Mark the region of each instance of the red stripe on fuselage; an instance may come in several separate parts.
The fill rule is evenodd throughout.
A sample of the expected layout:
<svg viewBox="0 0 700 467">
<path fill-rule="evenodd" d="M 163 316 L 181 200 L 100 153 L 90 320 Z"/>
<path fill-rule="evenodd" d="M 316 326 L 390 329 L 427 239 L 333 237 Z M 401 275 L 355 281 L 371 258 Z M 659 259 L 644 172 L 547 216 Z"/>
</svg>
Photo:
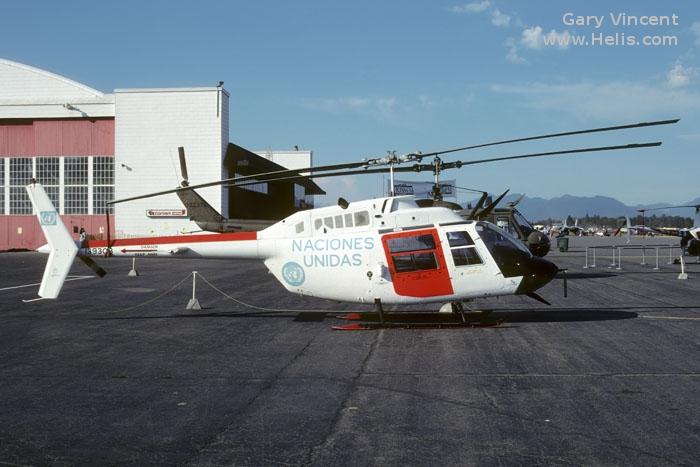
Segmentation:
<svg viewBox="0 0 700 467">
<path fill-rule="evenodd" d="M 196 235 L 187 235 L 154 237 L 130 238 L 112 240 L 109 246 L 113 247 L 124 246 L 147 245 L 193 243 L 222 242 L 235 241 L 257 240 L 257 232 L 239 232 L 235 233 L 220 233 Z M 107 247 L 107 240 L 90 240 L 85 247 Z"/>
</svg>

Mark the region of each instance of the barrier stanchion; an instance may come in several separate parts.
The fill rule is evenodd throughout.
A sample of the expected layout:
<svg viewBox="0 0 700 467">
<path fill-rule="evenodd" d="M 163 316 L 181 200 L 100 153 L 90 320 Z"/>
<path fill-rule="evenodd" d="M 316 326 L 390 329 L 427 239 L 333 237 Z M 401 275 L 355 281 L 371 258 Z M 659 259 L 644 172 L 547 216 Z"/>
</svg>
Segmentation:
<svg viewBox="0 0 700 467">
<path fill-rule="evenodd" d="M 682 252 L 680 256 L 681 272 L 678 277 L 679 280 L 684 280 L 688 279 L 688 276 L 686 272 L 685 274 L 684 262 L 684 258 Z"/>
<path fill-rule="evenodd" d="M 594 248 L 593 251 L 593 261 L 591 267 L 595 268 L 596 266 L 596 252 L 597 248 Z"/>
<path fill-rule="evenodd" d="M 659 248 L 657 245 L 656 250 L 656 264 L 654 268 L 654 270 L 659 270 Z"/>
<path fill-rule="evenodd" d="M 640 265 L 646 265 L 646 255 L 645 257 L 646 246 L 642 246 L 641 251 L 642 249 L 642 263 L 641 261 Z"/>
<path fill-rule="evenodd" d="M 196 283 L 197 271 L 193 271 L 192 288 L 192 297 L 186 306 L 186 310 L 201 310 L 201 306 L 196 296 Z"/>
<path fill-rule="evenodd" d="M 623 251 L 624 247 L 617 247 L 618 254 L 616 255 L 618 256 L 617 261 L 617 265 L 616 270 L 622 270 L 621 259 L 622 253 L 622 249 Z"/>
</svg>

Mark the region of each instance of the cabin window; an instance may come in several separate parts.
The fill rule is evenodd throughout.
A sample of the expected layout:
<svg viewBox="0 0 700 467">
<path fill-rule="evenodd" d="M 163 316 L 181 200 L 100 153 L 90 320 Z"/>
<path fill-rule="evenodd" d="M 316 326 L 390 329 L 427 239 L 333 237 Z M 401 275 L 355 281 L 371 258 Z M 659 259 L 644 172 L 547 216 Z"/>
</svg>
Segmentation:
<svg viewBox="0 0 700 467">
<path fill-rule="evenodd" d="M 330 229 L 333 229 L 334 227 L 333 221 L 333 217 L 328 217 L 324 218 L 324 225 Z"/>
<path fill-rule="evenodd" d="M 353 227 L 353 217 L 352 213 L 348 213 L 344 215 L 345 227 Z"/>
<path fill-rule="evenodd" d="M 367 211 L 362 211 L 354 213 L 354 224 L 356 227 L 369 225 L 369 212 Z"/>
<path fill-rule="evenodd" d="M 338 215 L 336 216 L 335 217 L 335 228 L 343 228 L 343 215 Z"/>
<path fill-rule="evenodd" d="M 437 269 L 438 265 L 435 250 L 436 249 L 434 238 L 430 233 L 423 235 L 419 235 L 389 239 L 388 244 L 390 254 L 391 254 L 394 270 L 398 273 L 426 270 Z"/>
<path fill-rule="evenodd" d="M 303 221 L 298 223 L 295 226 L 295 230 L 297 234 L 303 233 L 304 231 L 304 223 Z"/>
<path fill-rule="evenodd" d="M 448 241 L 451 248 L 453 247 L 472 246 L 475 244 L 468 233 L 464 231 L 456 231 L 454 232 L 448 232 L 447 235 Z"/>
<path fill-rule="evenodd" d="M 477 252 L 473 241 L 470 235 L 464 231 L 447 232 L 448 243 L 450 247 L 455 266 L 465 266 L 479 264 L 484 264 Z"/>
<path fill-rule="evenodd" d="M 399 253 L 409 251 L 425 250 L 430 249 L 435 249 L 435 243 L 433 235 L 429 234 L 425 234 L 423 235 L 411 236 L 395 238 L 390 239 L 388 243 L 389 247 L 391 253 Z"/>
<path fill-rule="evenodd" d="M 314 220 L 314 226 L 315 230 L 319 230 L 321 229 L 323 225 L 323 220 L 320 218 L 318 218 Z"/>
</svg>

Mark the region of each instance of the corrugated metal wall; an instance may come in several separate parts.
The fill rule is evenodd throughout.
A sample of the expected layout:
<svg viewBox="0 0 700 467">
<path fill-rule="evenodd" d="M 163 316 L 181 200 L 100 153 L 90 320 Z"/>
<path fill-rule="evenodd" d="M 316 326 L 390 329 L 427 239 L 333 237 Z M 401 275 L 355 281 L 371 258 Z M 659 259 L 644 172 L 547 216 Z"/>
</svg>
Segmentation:
<svg viewBox="0 0 700 467">
<path fill-rule="evenodd" d="M 71 119 L 69 120 L 47 120 L 8 122 L 0 122 L 0 157 L 66 156 L 114 155 L 114 119 Z"/>
<path fill-rule="evenodd" d="M 0 121 L 0 157 L 71 156 L 114 156 L 114 121 L 111 117 L 102 119 L 81 119 L 18 121 Z M 0 215 L 0 250 L 17 249 L 35 249 L 46 243 L 36 218 L 32 215 Z M 106 215 L 69 215 L 61 217 L 75 239 L 79 237 L 78 232 L 81 226 L 89 233 L 97 238 L 106 238 Z M 110 215 L 110 225 L 114 234 L 114 218 Z"/>
<path fill-rule="evenodd" d="M 28 249 L 33 250 L 47 243 L 39 226 L 35 215 L 7 215 L 0 217 L 0 251 L 15 249 Z M 78 240 L 80 227 L 84 228 L 91 238 L 100 239 L 106 239 L 107 224 L 105 215 L 66 215 L 61 218 L 74 239 Z M 110 230 L 112 238 L 114 235 L 114 216 L 110 215 Z"/>
</svg>

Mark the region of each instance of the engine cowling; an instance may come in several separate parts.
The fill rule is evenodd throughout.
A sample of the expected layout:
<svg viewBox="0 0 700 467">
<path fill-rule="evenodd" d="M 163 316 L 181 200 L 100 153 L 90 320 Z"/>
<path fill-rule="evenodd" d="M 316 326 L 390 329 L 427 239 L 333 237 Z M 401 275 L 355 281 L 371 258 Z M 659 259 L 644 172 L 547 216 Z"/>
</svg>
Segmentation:
<svg viewBox="0 0 700 467">
<path fill-rule="evenodd" d="M 541 232 L 535 230 L 528 235 L 526 242 L 527 247 L 533 255 L 540 257 L 544 257 L 550 250 L 551 244 L 549 239 L 546 235 Z"/>
</svg>

